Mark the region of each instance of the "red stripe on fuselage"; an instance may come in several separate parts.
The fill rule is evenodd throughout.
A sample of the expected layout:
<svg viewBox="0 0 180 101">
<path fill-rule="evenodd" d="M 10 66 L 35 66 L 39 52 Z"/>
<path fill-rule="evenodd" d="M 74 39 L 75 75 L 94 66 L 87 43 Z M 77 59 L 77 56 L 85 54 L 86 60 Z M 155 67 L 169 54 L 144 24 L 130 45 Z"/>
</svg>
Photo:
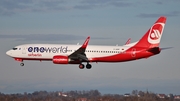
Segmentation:
<svg viewBox="0 0 180 101">
<path fill-rule="evenodd" d="M 159 54 L 159 52 L 155 53 L 147 51 L 150 50 L 145 48 L 139 47 L 132 47 L 130 48 L 123 53 L 116 54 L 111 56 L 99 57 L 95 57 L 88 60 L 91 62 L 122 62 L 135 60 L 143 58 L 146 58 L 154 55 Z M 26 58 L 14 57 L 16 61 L 17 60 L 32 60 L 47 61 L 52 61 L 52 59 L 50 58 Z M 78 64 L 82 62 L 79 61 L 73 61 L 69 62 L 69 64 Z"/>
<path fill-rule="evenodd" d="M 98 57 L 90 59 L 90 62 L 121 62 L 130 61 L 143 58 L 147 58 L 154 55 L 157 55 L 151 52 L 148 52 L 147 49 L 133 48 L 131 48 L 126 51 L 126 52 L 118 54 L 111 56 L 102 57 Z"/>
<path fill-rule="evenodd" d="M 21 59 L 22 61 L 25 60 L 37 60 L 42 61 L 40 60 L 45 61 L 52 61 L 52 59 L 48 58 L 25 58 L 17 57 L 13 57 L 17 62 L 18 60 L 16 59 Z"/>
</svg>

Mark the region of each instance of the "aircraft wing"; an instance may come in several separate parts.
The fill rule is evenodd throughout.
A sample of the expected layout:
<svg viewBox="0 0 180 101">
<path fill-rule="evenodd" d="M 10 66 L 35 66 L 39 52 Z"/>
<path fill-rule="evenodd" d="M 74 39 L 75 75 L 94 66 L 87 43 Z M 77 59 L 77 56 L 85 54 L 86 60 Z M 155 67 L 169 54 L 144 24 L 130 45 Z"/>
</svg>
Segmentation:
<svg viewBox="0 0 180 101">
<path fill-rule="evenodd" d="M 87 57 L 86 56 L 85 51 L 90 39 L 90 37 L 87 37 L 87 38 L 81 47 L 77 50 L 68 56 L 69 58 L 75 60 L 84 61 L 88 62 L 89 61 Z"/>
</svg>

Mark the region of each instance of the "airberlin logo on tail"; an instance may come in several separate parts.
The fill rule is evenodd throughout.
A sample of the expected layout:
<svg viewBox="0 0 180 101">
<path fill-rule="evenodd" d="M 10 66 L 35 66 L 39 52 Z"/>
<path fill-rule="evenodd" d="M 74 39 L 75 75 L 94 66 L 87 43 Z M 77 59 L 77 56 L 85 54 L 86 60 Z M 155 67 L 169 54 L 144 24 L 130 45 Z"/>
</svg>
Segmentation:
<svg viewBox="0 0 180 101">
<path fill-rule="evenodd" d="M 161 35 L 159 31 L 160 30 L 154 30 L 153 28 L 153 33 L 151 33 L 150 37 L 152 40 L 156 40 L 160 38 L 161 36 Z"/>
<path fill-rule="evenodd" d="M 149 32 L 148 38 L 148 42 L 152 44 L 158 44 L 160 41 L 161 37 L 164 27 L 164 23 L 158 23 L 154 24 L 151 28 Z"/>
</svg>

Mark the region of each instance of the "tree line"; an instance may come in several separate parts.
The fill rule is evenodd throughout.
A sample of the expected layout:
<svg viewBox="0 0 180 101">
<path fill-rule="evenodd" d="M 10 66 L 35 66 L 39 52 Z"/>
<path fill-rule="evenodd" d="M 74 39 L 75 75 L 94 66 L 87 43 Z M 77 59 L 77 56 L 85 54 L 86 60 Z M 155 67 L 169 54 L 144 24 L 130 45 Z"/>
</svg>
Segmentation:
<svg viewBox="0 0 180 101">
<path fill-rule="evenodd" d="M 176 101 L 172 98 L 174 97 L 167 97 L 162 99 L 162 98 L 157 97 L 157 94 L 150 92 L 146 91 L 146 92 L 141 91 L 133 90 L 131 94 L 128 95 L 130 96 L 126 96 L 118 94 L 102 94 L 97 90 L 91 90 L 87 91 L 83 90 L 84 91 L 80 91 L 74 90 L 76 91 L 69 91 L 65 92 L 59 91 L 54 92 L 40 91 L 36 91 L 32 93 L 30 93 L 24 92 L 23 94 L 19 93 L 15 94 L 8 94 L 0 93 L 0 101 Z M 179 101 L 180 101 L 180 100 L 176 100 Z"/>
</svg>

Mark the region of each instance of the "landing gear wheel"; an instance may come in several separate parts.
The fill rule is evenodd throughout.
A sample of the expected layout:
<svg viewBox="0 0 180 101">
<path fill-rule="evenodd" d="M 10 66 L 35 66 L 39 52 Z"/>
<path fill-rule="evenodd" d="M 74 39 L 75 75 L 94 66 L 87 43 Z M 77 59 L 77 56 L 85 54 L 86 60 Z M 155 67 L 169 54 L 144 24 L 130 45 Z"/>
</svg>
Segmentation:
<svg viewBox="0 0 180 101">
<path fill-rule="evenodd" d="M 91 69 L 92 65 L 91 64 L 87 64 L 86 67 L 87 69 Z"/>
<path fill-rule="evenodd" d="M 84 64 L 79 64 L 79 68 L 82 69 L 84 69 Z"/>
<path fill-rule="evenodd" d="M 20 63 L 20 66 L 24 66 L 24 63 Z"/>
</svg>

